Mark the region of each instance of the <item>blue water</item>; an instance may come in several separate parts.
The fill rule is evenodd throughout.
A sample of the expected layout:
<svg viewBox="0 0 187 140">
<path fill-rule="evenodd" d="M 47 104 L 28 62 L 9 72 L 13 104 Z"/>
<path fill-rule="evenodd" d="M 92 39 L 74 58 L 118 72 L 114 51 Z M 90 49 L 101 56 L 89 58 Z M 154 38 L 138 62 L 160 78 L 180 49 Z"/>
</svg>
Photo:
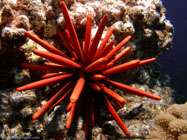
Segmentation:
<svg viewBox="0 0 187 140">
<path fill-rule="evenodd" d="M 165 52 L 160 56 L 159 61 L 160 62 L 162 66 L 163 72 L 170 75 L 171 79 L 171 86 L 180 94 L 185 96 L 187 102 L 187 99 L 187 51 L 187 6 L 187 1 L 185 0 L 179 0 L 181 1 L 175 0 L 163 0 L 163 5 L 166 7 L 167 11 L 167 19 L 169 19 L 174 26 L 175 28 L 175 33 L 173 43 L 173 47 L 167 52 Z"/>
</svg>

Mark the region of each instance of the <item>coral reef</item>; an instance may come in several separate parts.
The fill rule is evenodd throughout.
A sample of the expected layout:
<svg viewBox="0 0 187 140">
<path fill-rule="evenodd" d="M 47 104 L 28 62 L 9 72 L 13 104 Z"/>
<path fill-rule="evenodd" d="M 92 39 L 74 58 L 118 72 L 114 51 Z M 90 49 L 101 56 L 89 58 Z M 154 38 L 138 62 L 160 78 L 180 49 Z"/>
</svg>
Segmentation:
<svg viewBox="0 0 187 140">
<path fill-rule="evenodd" d="M 187 136 L 187 103 L 183 104 L 174 104 L 167 109 L 167 112 L 159 114 L 155 119 L 155 126 L 156 124 L 154 131 L 153 131 L 149 134 L 148 138 L 152 139 L 167 140 L 181 140 L 181 139 L 185 140 L 187 139 L 186 134 Z"/>
<path fill-rule="evenodd" d="M 44 88 L 29 91 L 30 93 L 23 92 L 19 93 L 14 88 L 36 80 L 44 73 L 26 70 L 19 67 L 22 62 L 30 62 L 36 64 L 44 64 L 46 60 L 36 55 L 31 51 L 35 48 L 45 51 L 42 47 L 30 40 L 26 39 L 24 32 L 27 31 L 31 32 L 63 52 L 67 51 L 56 35 L 58 29 L 65 30 L 65 22 L 60 9 L 59 5 L 62 0 L 44 0 L 0 0 L 0 58 L 0 87 L 0 105 L 0 116 L 0 133 L 5 139 L 3 128 L 7 128 L 6 130 L 7 138 L 11 139 L 10 130 L 20 129 L 21 136 L 28 135 L 32 137 L 41 137 L 45 139 L 72 138 L 72 136 L 78 139 L 86 139 L 81 127 L 83 122 L 82 117 L 78 121 L 78 128 L 74 127 L 76 132 L 73 131 L 68 133 L 65 129 L 65 125 L 67 116 L 64 111 L 67 104 L 64 105 L 60 104 L 52 110 L 47 113 L 38 120 L 32 120 L 31 116 L 35 112 L 49 100 L 50 95 L 45 96 L 45 92 L 54 86 L 48 86 Z M 173 34 L 173 27 L 170 22 L 165 18 L 166 10 L 163 6 L 160 0 L 125 0 L 125 4 L 123 0 L 63 0 L 67 5 L 70 16 L 81 42 L 84 38 L 84 34 L 86 25 L 86 18 L 88 13 L 91 13 L 93 17 L 92 33 L 92 38 L 94 37 L 101 19 L 106 14 L 108 14 L 108 21 L 100 40 L 102 41 L 110 26 L 113 25 L 114 29 L 109 41 L 114 40 L 118 44 L 126 35 L 132 35 L 132 40 L 126 45 L 132 48 L 129 54 L 123 59 L 118 64 L 135 59 L 145 59 L 159 56 L 164 50 L 168 50 L 171 46 Z M 126 94 L 119 90 L 113 90 L 123 96 L 129 103 L 117 112 L 133 136 L 145 137 L 152 127 L 153 122 L 152 120 L 159 110 L 163 110 L 174 103 L 172 96 L 173 90 L 168 86 L 169 80 L 168 76 L 161 74 L 159 63 L 155 62 L 154 63 L 122 73 L 111 76 L 114 80 L 122 83 L 126 83 L 133 87 L 141 89 L 147 92 L 151 92 L 162 97 L 161 102 L 156 102 L 146 98 L 136 97 Z M 112 139 L 123 138 L 124 135 L 110 116 L 102 109 L 102 116 L 105 116 L 103 130 L 95 125 L 92 131 L 92 139 Z M 108 131 L 107 128 L 115 129 L 115 131 Z M 31 98 L 29 98 L 28 94 L 32 94 Z M 15 97 L 20 94 L 24 94 L 21 96 Z"/>
<path fill-rule="evenodd" d="M 125 36 L 129 35 L 133 35 L 132 43 L 131 46 L 134 46 L 134 58 L 141 59 L 149 58 L 157 56 L 164 50 L 168 50 L 171 46 L 172 39 L 173 33 L 173 28 L 169 21 L 165 18 L 165 9 L 160 1 L 156 0 L 136 1 L 129 1 L 125 4 L 124 2 L 120 0 L 82 1 L 80 0 L 75 3 L 72 1 L 64 1 L 70 8 L 69 12 L 75 28 L 78 32 L 78 36 L 81 37 L 82 30 L 85 30 L 86 18 L 87 13 L 91 13 L 93 16 L 93 34 L 97 29 L 97 25 L 104 14 L 108 14 L 109 21 L 106 26 L 109 26 L 113 24 L 114 28 L 113 38 L 116 42 L 120 42 Z M 51 1 L 31 0 L 22 1 L 18 0 L 15 2 L 3 0 L 1 3 L 0 18 L 0 27 L 3 32 L 1 32 L 1 37 L 0 41 L 1 45 L 0 50 L 0 54 L 5 54 L 10 53 L 11 56 L 15 54 L 15 52 L 11 52 L 12 48 L 17 49 L 25 42 L 25 37 L 23 33 L 25 30 L 29 30 L 33 31 L 43 39 L 54 45 L 58 48 L 60 48 L 57 40 L 53 40 L 58 30 L 58 26 L 64 29 L 64 20 L 59 8 L 60 1 Z M 36 57 L 30 52 L 26 51 L 27 55 L 26 58 L 32 62 L 32 55 L 34 60 Z M 19 53 L 22 53 L 17 51 L 18 55 L 18 60 L 14 59 L 6 58 L 10 61 L 16 62 L 22 60 Z M 11 76 L 12 78 L 14 75 L 13 71 L 11 74 L 7 74 L 7 78 Z M 11 81 L 11 78 L 1 81 Z M 36 46 L 31 44 L 27 47 L 32 47 Z M 1 79 L 4 79 L 3 75 Z M 7 84 L 5 82 L 4 86 Z M 1 64 L 2 66 L 5 64 Z"/>
<path fill-rule="evenodd" d="M 99 122 L 96 117 L 101 116 L 100 112 L 101 104 L 104 104 L 116 122 L 121 128 L 125 134 L 129 136 L 130 134 L 120 118 L 119 117 L 110 102 L 112 102 L 122 108 L 122 105 L 127 102 L 120 96 L 108 88 L 107 85 L 117 88 L 136 95 L 143 96 L 157 100 L 161 99 L 159 96 L 131 87 L 127 85 L 110 80 L 109 75 L 129 70 L 133 68 L 139 67 L 149 63 L 154 62 L 156 58 L 147 59 L 142 61 L 138 60 L 134 60 L 115 66 L 115 63 L 129 52 L 130 47 L 126 47 L 119 54 L 115 55 L 131 38 L 131 36 L 126 37 L 114 48 L 112 48 L 114 41 L 112 40 L 106 45 L 114 29 L 113 26 L 110 27 L 99 47 L 98 45 L 107 20 L 108 16 L 104 15 L 99 25 L 98 29 L 92 42 L 91 41 L 91 35 L 92 15 L 88 13 L 87 19 L 84 44 L 81 48 L 77 35 L 64 2 L 60 3 L 66 25 L 66 29 L 63 34 L 59 29 L 58 33 L 68 51 L 72 55 L 64 54 L 64 53 L 33 35 L 25 31 L 25 35 L 49 51 L 48 52 L 40 51 L 37 49 L 32 50 L 34 53 L 49 60 L 48 65 L 36 65 L 29 63 L 23 63 L 22 66 L 31 70 L 38 70 L 47 72 L 41 78 L 43 79 L 23 86 L 16 89 L 19 91 L 23 91 L 44 86 L 59 82 L 57 83 L 61 85 L 53 88 L 59 90 L 43 107 L 32 116 L 33 120 L 37 119 L 50 109 L 70 96 L 70 100 L 68 105 L 65 110 L 70 113 L 67 120 L 66 129 L 70 129 L 73 119 L 75 115 L 82 116 L 84 120 L 83 123 L 83 128 L 87 137 L 89 127 L 93 127 L 96 119 Z M 88 106 L 85 109 L 84 103 Z M 74 81 L 77 81 L 75 85 Z"/>
</svg>

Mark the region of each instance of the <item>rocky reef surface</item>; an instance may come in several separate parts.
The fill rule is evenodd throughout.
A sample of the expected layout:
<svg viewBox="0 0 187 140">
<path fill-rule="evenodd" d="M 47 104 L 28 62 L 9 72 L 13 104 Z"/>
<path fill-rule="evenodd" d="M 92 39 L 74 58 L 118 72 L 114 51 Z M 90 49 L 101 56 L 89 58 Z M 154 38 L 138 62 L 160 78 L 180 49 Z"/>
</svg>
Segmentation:
<svg viewBox="0 0 187 140">
<path fill-rule="evenodd" d="M 171 140 L 187 140 L 187 103 L 183 104 L 179 104 L 181 105 L 175 104 L 171 105 L 165 112 L 161 112 L 160 114 L 156 116 L 155 121 L 155 125 L 154 131 L 152 131 L 148 137 L 148 138 L 153 139 Z"/>
<path fill-rule="evenodd" d="M 50 96 L 44 93 L 52 87 L 49 86 L 43 88 L 21 92 L 16 92 L 16 87 L 36 80 L 43 73 L 21 68 L 20 64 L 24 62 L 31 62 L 37 64 L 41 64 L 46 62 L 46 60 L 32 53 L 33 48 L 43 49 L 42 47 L 25 37 L 24 32 L 28 31 L 53 45 L 62 51 L 66 51 L 57 34 L 57 30 L 65 28 L 65 23 L 60 8 L 59 3 L 63 0 L 1 0 L 0 3 L 0 90 L 0 137 L 3 139 L 29 138 L 44 139 L 86 139 L 82 127 L 82 120 L 80 117 L 77 121 L 78 127 L 74 126 L 68 132 L 65 127 L 67 116 L 64 103 L 57 106 L 48 112 L 42 117 L 37 120 L 32 120 L 32 116 L 40 107 L 46 103 Z M 125 58 L 120 61 L 128 61 L 134 59 L 145 59 L 159 56 L 162 52 L 167 50 L 171 47 L 172 43 L 174 29 L 171 23 L 166 18 L 166 10 L 163 6 L 160 0 L 128 0 L 125 2 L 121 0 L 64 0 L 68 7 L 70 15 L 77 33 L 81 41 L 84 37 L 86 22 L 86 17 L 88 13 L 92 13 L 93 17 L 93 24 L 92 31 L 94 36 L 101 18 L 108 13 L 108 19 L 107 26 L 104 32 L 105 35 L 108 28 L 113 24 L 114 31 L 111 37 L 117 43 L 128 35 L 132 35 L 132 39 L 127 45 L 132 48 L 129 54 L 128 60 Z M 156 101 L 143 97 L 134 96 L 119 90 L 114 90 L 127 100 L 127 104 L 121 109 L 116 108 L 120 116 L 131 133 L 132 137 L 138 138 L 143 138 L 150 133 L 154 123 L 155 116 L 161 111 L 165 110 L 171 105 L 175 103 L 174 92 L 169 86 L 169 76 L 162 74 L 160 66 L 156 61 L 154 63 L 125 72 L 112 76 L 115 80 L 132 86 L 148 92 L 151 92 L 162 97 L 162 101 Z M 127 139 L 123 133 L 112 119 L 111 116 L 105 115 L 103 128 L 98 127 L 94 127 L 92 134 L 92 139 Z"/>
</svg>

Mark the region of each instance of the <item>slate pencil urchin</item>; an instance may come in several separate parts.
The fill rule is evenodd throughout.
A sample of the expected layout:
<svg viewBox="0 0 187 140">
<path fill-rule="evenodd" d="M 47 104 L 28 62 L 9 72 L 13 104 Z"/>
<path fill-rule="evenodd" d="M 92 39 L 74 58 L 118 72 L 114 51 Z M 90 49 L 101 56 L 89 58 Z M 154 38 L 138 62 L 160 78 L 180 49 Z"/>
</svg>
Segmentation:
<svg viewBox="0 0 187 140">
<path fill-rule="evenodd" d="M 42 76 L 42 80 L 31 83 L 21 87 L 17 88 L 18 91 L 22 91 L 37 88 L 58 82 L 60 84 L 55 88 L 59 90 L 42 108 L 32 116 L 33 119 L 37 119 L 46 112 L 61 102 L 67 99 L 69 103 L 66 108 L 66 112 L 70 112 L 66 124 L 66 128 L 69 129 L 75 116 L 82 116 L 83 120 L 83 128 L 87 136 L 88 132 L 88 128 L 94 126 L 94 121 L 99 122 L 101 114 L 100 109 L 103 105 L 107 108 L 111 115 L 126 135 L 130 136 L 130 134 L 123 122 L 120 118 L 111 104 L 112 103 L 120 107 L 126 103 L 126 100 L 116 93 L 107 87 L 109 85 L 114 87 L 136 95 L 148 97 L 157 100 L 161 99 L 159 96 L 131 87 L 127 85 L 110 80 L 108 75 L 114 74 L 144 65 L 153 62 L 157 58 L 153 58 L 144 60 L 135 60 L 121 64 L 116 66 L 115 63 L 127 53 L 131 47 L 127 47 L 122 51 L 116 55 L 115 55 L 132 37 L 128 36 L 113 48 L 114 42 L 113 40 L 107 43 L 114 29 L 111 25 L 99 47 L 98 46 L 107 21 L 107 15 L 104 15 L 100 23 L 93 41 L 91 41 L 92 15 L 88 13 L 87 20 L 85 38 L 84 43 L 80 45 L 76 32 L 71 20 L 66 6 L 64 2 L 61 2 L 60 4 L 67 28 L 63 31 L 58 31 L 58 35 L 62 40 L 70 55 L 64 53 L 37 37 L 26 31 L 25 35 L 49 51 L 46 52 L 35 49 L 32 51 L 36 54 L 51 61 L 45 65 L 37 65 L 29 63 L 23 63 L 22 66 L 31 70 L 38 70 L 46 72 L 46 74 Z"/>
</svg>

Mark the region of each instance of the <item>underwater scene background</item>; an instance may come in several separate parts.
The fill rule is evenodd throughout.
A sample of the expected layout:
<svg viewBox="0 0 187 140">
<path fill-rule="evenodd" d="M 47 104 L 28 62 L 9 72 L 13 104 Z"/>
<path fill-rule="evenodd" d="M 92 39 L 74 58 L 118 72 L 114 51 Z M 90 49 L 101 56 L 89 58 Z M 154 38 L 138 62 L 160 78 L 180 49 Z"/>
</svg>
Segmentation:
<svg viewBox="0 0 187 140">
<path fill-rule="evenodd" d="M 185 97 L 185 100 L 187 100 L 186 86 L 187 80 L 187 61 L 186 57 L 187 53 L 186 37 L 187 27 L 187 11 L 186 4 L 187 4 L 185 0 L 182 0 L 179 2 L 175 0 L 164 0 L 162 1 L 167 10 L 167 17 L 171 22 L 174 26 L 175 30 L 172 48 L 169 51 L 165 52 L 160 56 L 159 61 L 161 63 L 162 67 L 164 73 L 168 74 L 171 78 L 171 85 L 176 91 L 177 92 Z"/>
<path fill-rule="evenodd" d="M 6 140 L 25 139 L 70 140 L 118 140 L 135 139 L 139 140 L 143 139 L 166 140 L 187 140 L 187 124 L 186 73 L 187 69 L 186 52 L 186 31 L 187 33 L 186 1 L 168 0 L 161 1 L 159 0 L 0 0 L 0 139 Z"/>
</svg>

